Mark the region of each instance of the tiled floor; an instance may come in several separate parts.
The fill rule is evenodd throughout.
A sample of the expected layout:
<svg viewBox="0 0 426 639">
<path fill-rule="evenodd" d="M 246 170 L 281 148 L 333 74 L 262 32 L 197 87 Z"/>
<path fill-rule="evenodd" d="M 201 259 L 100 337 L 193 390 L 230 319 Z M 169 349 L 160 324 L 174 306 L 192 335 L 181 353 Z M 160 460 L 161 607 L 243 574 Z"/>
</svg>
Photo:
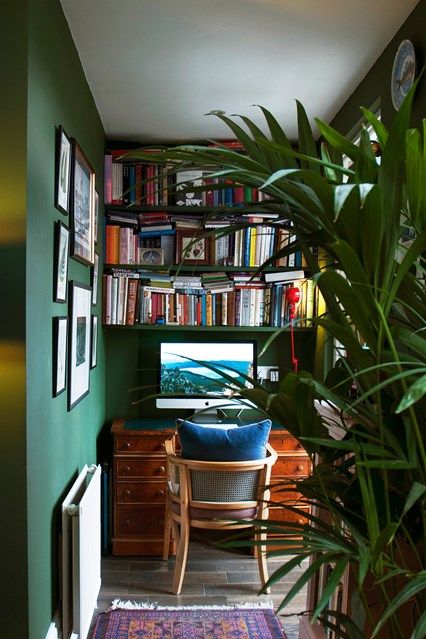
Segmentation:
<svg viewBox="0 0 426 639">
<path fill-rule="evenodd" d="M 181 594 L 177 596 L 170 594 L 174 565 L 174 558 L 164 561 L 156 557 L 105 557 L 102 561 L 102 586 L 98 602 L 98 611 L 106 610 L 115 598 L 140 602 L 156 602 L 161 605 L 206 605 L 211 604 L 224 605 L 237 603 L 271 601 L 276 609 L 303 569 L 297 568 L 282 581 L 272 587 L 271 595 L 258 595 L 260 584 L 256 561 L 244 550 L 232 550 L 219 548 L 211 544 L 201 543 L 195 535 L 191 539 L 185 576 Z M 298 594 L 288 607 L 279 614 L 288 639 L 298 639 L 299 613 L 305 610 L 305 592 Z M 269 575 L 283 563 L 283 559 L 268 559 Z"/>
</svg>

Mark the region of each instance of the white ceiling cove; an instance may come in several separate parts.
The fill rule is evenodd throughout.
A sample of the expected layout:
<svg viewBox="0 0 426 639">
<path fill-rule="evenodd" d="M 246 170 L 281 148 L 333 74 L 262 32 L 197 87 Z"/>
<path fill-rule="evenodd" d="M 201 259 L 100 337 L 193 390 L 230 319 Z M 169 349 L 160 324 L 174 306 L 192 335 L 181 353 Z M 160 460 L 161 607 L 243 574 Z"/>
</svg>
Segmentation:
<svg viewBox="0 0 426 639">
<path fill-rule="evenodd" d="M 291 138 L 296 138 L 295 98 L 303 103 L 310 117 L 317 116 L 328 122 L 354 90 L 419 0 L 98 0 L 61 0 L 64 11 L 108 138 L 146 142 L 230 137 L 228 129 L 218 118 L 203 115 L 212 110 L 248 115 L 260 125 L 262 118 L 254 105 L 261 104 L 273 112 Z"/>
</svg>

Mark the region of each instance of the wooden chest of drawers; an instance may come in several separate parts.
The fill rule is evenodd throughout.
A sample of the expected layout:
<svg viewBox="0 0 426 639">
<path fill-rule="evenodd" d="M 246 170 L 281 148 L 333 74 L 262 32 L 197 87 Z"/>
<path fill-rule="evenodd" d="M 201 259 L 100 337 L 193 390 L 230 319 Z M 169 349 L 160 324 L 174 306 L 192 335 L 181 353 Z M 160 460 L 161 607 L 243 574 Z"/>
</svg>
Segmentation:
<svg viewBox="0 0 426 639">
<path fill-rule="evenodd" d="M 269 439 L 270 444 L 274 448 L 278 455 L 278 459 L 272 469 L 271 480 L 271 502 L 277 503 L 276 507 L 272 506 L 269 510 L 269 518 L 281 522 L 293 522 L 302 524 L 308 523 L 308 519 L 302 515 L 304 509 L 301 507 L 301 513 L 296 514 L 292 511 L 280 505 L 286 502 L 294 506 L 301 495 L 295 491 L 289 492 L 280 492 L 280 481 L 292 479 L 300 479 L 308 476 L 311 472 L 311 462 L 309 457 L 303 447 L 287 430 L 278 428 L 273 428 Z"/>
<path fill-rule="evenodd" d="M 111 431 L 114 439 L 112 504 L 113 512 L 112 551 L 113 555 L 162 555 L 162 548 L 165 508 L 166 470 L 164 441 L 174 435 L 176 429 L 167 426 L 154 428 L 148 419 L 145 429 L 141 420 L 142 428 L 124 428 L 125 419 L 118 419 L 113 422 Z"/>
<path fill-rule="evenodd" d="M 115 419 L 111 430 L 114 441 L 112 506 L 113 514 L 112 549 L 113 555 L 162 555 L 162 546 L 165 508 L 166 470 L 164 441 L 176 434 L 172 421 L 162 423 L 158 420 L 137 420 L 139 424 L 133 428 L 125 428 L 125 418 Z M 297 478 L 309 475 L 310 469 L 310 461 L 302 446 L 284 428 L 273 427 L 269 441 L 278 454 L 278 459 L 272 470 L 272 484 L 278 484 L 282 479 Z M 298 498 L 298 493 L 280 493 L 278 487 L 271 490 L 271 501 L 276 502 L 278 506 L 270 508 L 270 518 L 279 521 L 295 521 L 304 518 L 278 505 L 284 497 L 292 503 Z M 175 550 L 171 546 L 170 554 Z"/>
</svg>

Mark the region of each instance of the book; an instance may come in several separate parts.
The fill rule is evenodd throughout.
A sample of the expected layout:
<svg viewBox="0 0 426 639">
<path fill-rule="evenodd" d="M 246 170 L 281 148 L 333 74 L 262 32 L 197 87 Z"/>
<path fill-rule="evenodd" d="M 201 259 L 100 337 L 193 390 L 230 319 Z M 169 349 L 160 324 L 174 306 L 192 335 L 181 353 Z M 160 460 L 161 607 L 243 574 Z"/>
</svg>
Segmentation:
<svg viewBox="0 0 426 639">
<path fill-rule="evenodd" d="M 173 229 L 173 226 L 170 224 L 148 224 L 150 225 L 140 227 L 139 232 L 140 236 L 142 236 L 146 233 L 151 233 L 157 231 L 161 232 Z"/>
<path fill-rule="evenodd" d="M 105 233 L 106 237 L 105 242 L 105 259 L 106 263 L 113 264 L 118 264 L 119 262 L 120 230 L 120 226 L 116 225 L 108 225 L 107 223 Z"/>
<path fill-rule="evenodd" d="M 287 270 L 289 271 L 266 272 L 264 275 L 265 282 L 288 282 L 305 279 L 305 274 L 303 270 Z"/>
</svg>

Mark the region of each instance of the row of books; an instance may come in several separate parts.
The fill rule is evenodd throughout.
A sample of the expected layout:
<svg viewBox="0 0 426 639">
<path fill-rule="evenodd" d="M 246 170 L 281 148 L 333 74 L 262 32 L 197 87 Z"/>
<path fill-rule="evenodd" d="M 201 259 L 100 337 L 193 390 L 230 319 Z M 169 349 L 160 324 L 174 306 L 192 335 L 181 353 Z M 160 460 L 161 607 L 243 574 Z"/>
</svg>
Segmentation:
<svg viewBox="0 0 426 639">
<path fill-rule="evenodd" d="M 257 189 L 240 185 L 235 185 L 219 178 L 209 178 L 209 171 L 195 170 L 184 170 L 173 172 L 171 167 L 154 164 L 126 161 L 117 161 L 117 158 L 123 155 L 124 151 L 114 151 L 105 155 L 104 166 L 104 195 L 106 204 L 130 205 L 171 206 L 169 205 L 214 207 L 221 206 L 242 206 L 255 202 L 262 202 L 267 196 Z M 196 191 L 202 184 L 207 185 L 208 189 L 201 191 Z"/>
<path fill-rule="evenodd" d="M 259 279 L 254 281 L 246 281 L 244 274 L 236 275 L 232 278 L 217 276 L 215 285 L 209 278 L 210 273 L 197 277 L 179 275 L 173 280 L 163 279 L 156 273 L 138 273 L 115 269 L 110 273 L 104 274 L 103 321 L 106 325 L 160 324 L 194 326 L 253 326 L 284 327 L 290 323 L 290 308 L 286 292 L 294 283 L 289 281 L 275 282 L 266 282 Z M 316 311 L 316 291 L 311 280 L 306 279 L 296 281 L 301 293 L 295 320 L 296 326 L 310 326 Z"/>
<path fill-rule="evenodd" d="M 197 225 L 183 224 L 171 216 L 169 220 L 163 223 L 132 226 L 127 226 L 112 222 L 107 218 L 105 260 L 107 264 L 139 265 L 144 264 L 168 265 L 183 262 L 190 258 L 192 264 L 197 264 L 197 254 L 191 254 L 191 242 L 196 237 L 203 236 L 203 250 L 198 263 L 219 266 L 257 267 L 264 263 L 279 251 L 294 242 L 296 238 L 292 228 L 279 225 L 258 223 L 238 229 L 234 232 L 229 232 L 229 227 L 214 225 L 210 222 L 201 222 Z M 305 268 L 306 264 L 299 249 L 274 261 L 272 266 Z M 188 253 L 184 250 L 183 246 L 188 246 Z M 159 249 L 152 252 L 146 249 Z"/>
</svg>

